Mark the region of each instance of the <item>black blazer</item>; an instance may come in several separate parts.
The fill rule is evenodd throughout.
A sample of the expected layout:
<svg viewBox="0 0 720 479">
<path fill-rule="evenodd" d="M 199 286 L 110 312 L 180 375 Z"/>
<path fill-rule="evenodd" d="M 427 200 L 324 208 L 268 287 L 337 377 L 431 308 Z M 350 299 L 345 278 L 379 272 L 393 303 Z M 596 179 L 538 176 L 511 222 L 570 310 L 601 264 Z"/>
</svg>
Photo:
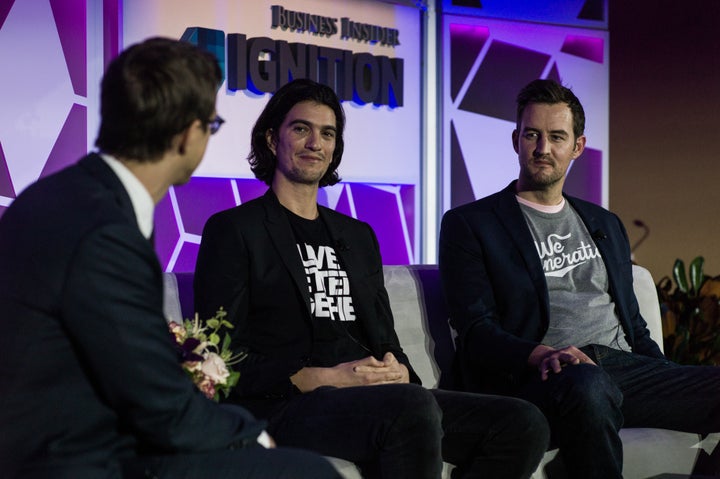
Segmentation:
<svg viewBox="0 0 720 479">
<path fill-rule="evenodd" d="M 457 341 L 461 380 L 468 389 L 506 392 L 526 376 L 528 355 L 539 344 L 548 328 L 549 316 L 549 295 L 542 266 L 530 232 L 515 197 L 515 181 L 499 193 L 447 211 L 442 220 L 439 249 L 439 267 L 444 291 L 447 298 L 452 324 L 460 334 Z M 608 273 L 610 293 L 627 340 L 634 352 L 655 357 L 663 357 L 656 343 L 651 339 L 634 294 L 629 244 L 625 229 L 617 216 L 596 205 L 570 196 L 565 196 L 585 224 L 600 252 Z"/>
<path fill-rule="evenodd" d="M 272 191 L 268 190 L 264 196 L 212 216 L 205 224 L 194 277 L 194 293 L 196 308 L 202 317 L 212 316 L 220 306 L 228 312 L 228 319 L 234 323 L 232 347 L 250 354 L 239 366 L 241 377 L 231 399 L 239 401 L 260 416 L 268 415 L 273 406 L 262 402 L 271 399 L 283 399 L 297 393 L 289 377 L 308 364 L 313 342 L 310 311 L 310 300 L 304 271 L 287 215 Z M 379 359 L 389 350 L 411 371 L 411 380 L 419 382 L 399 344 L 384 282 L 379 246 L 374 233 L 369 225 L 319 205 L 320 215 L 327 225 L 336 251 L 349 277 L 357 322 L 368 342 L 365 346 Z"/>
<path fill-rule="evenodd" d="M 239 408 L 234 411 L 218 406 L 197 391 L 180 367 L 163 313 L 163 289 L 161 269 L 151 244 L 140 234 L 130 199 L 116 175 L 98 155 L 88 155 L 77 164 L 32 185 L 15 200 L 0 219 L 0 347 L 0 467 L 3 477 L 119 477 L 119 462 L 140 453 L 155 454 L 188 453 L 218 449 L 253 441 L 264 425 Z"/>
</svg>

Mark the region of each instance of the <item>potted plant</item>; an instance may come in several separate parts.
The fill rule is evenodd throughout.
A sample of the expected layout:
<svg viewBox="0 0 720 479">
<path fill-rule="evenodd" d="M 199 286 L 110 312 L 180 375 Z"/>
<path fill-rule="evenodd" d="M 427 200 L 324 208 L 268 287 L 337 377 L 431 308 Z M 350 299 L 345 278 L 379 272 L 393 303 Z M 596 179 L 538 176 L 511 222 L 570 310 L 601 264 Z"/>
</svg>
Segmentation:
<svg viewBox="0 0 720 479">
<path fill-rule="evenodd" d="M 698 255 L 690 264 L 687 275 L 684 262 L 680 259 L 675 260 L 671 279 L 665 275 L 657 284 L 662 316 L 665 355 L 671 360 L 680 364 L 705 365 L 720 365 L 720 276 L 710 277 L 704 274 L 703 269 L 704 258 Z"/>
</svg>

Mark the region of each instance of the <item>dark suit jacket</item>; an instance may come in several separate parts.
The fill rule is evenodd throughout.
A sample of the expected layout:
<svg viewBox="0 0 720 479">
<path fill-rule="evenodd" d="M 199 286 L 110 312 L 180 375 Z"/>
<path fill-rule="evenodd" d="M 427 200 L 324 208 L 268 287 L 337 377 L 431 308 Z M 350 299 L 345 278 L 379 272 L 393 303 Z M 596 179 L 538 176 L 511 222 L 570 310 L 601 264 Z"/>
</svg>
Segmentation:
<svg viewBox="0 0 720 479">
<path fill-rule="evenodd" d="M 439 250 L 439 268 L 452 322 L 459 335 L 457 342 L 461 381 L 467 389 L 506 392 L 523 380 L 528 372 L 527 360 L 532 350 L 539 344 L 549 326 L 549 296 L 542 265 L 529 230 L 515 196 L 515 181 L 500 192 L 446 212 L 442 221 Z M 567 200 L 579 214 L 599 249 L 608 272 L 610 293 L 627 340 L 635 353 L 662 358 L 658 345 L 651 339 L 634 294 L 632 284 L 632 266 L 626 230 L 617 216 L 594 204 L 566 195 Z"/>
<path fill-rule="evenodd" d="M 3 477 L 119 477 L 119 464 L 122 458 L 132 458 L 139 452 L 149 454 L 188 453 L 218 449 L 253 441 L 264 426 L 238 407 L 236 412 L 216 405 L 197 391 L 181 369 L 163 314 L 163 290 L 161 270 L 151 244 L 140 234 L 130 199 L 116 175 L 98 155 L 88 155 L 77 164 L 32 185 L 15 200 L 0 219 L 0 387 L 0 468 Z"/>
<path fill-rule="evenodd" d="M 283 400 L 298 392 L 288 378 L 309 363 L 313 341 L 307 281 L 287 214 L 272 191 L 268 190 L 264 196 L 239 206 L 213 215 L 205 225 L 194 278 L 196 308 L 202 317 L 210 317 L 221 306 L 228 312 L 228 319 L 234 323 L 232 347 L 250 354 L 239 366 L 241 377 L 232 397 L 260 416 L 267 416 Z M 377 238 L 369 225 L 319 205 L 320 215 L 327 225 L 337 254 L 349 277 L 356 317 L 367 341 L 366 347 L 379 359 L 388 350 L 410 369 L 412 381 L 419 382 L 399 344 L 384 283 L 382 265 Z"/>
</svg>

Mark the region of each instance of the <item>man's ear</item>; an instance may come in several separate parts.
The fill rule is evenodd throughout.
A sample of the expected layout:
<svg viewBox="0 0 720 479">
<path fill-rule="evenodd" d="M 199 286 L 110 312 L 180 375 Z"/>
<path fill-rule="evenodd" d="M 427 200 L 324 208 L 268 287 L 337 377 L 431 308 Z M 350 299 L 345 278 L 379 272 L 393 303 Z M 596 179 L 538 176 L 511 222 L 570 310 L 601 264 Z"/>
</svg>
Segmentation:
<svg viewBox="0 0 720 479">
<path fill-rule="evenodd" d="M 586 143 L 586 139 L 585 135 L 580 135 L 575 141 L 575 143 L 573 155 L 573 159 L 577 158 L 581 155 L 584 150 Z"/>
<path fill-rule="evenodd" d="M 268 147 L 275 156 L 276 154 L 276 141 L 273 130 L 272 129 L 268 129 L 265 134 L 266 141 Z"/>
<path fill-rule="evenodd" d="M 512 140 L 514 151 L 519 154 L 519 149 L 518 144 L 519 134 L 517 130 L 518 129 L 514 129 L 512 135 Z"/>
</svg>

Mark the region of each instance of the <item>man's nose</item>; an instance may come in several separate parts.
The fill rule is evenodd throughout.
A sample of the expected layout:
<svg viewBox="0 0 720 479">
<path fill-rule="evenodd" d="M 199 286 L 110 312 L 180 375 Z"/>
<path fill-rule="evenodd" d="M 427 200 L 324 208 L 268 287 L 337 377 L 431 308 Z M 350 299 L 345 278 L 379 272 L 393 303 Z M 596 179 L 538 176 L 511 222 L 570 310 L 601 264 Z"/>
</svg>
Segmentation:
<svg viewBox="0 0 720 479">
<path fill-rule="evenodd" d="M 320 132 L 312 131 L 309 135 L 306 142 L 306 148 L 307 148 L 313 151 L 319 151 L 321 147 L 320 144 Z"/>
<path fill-rule="evenodd" d="M 547 139 L 543 136 L 539 136 L 537 139 L 534 152 L 536 156 L 541 156 L 549 153 L 549 143 Z"/>
</svg>

